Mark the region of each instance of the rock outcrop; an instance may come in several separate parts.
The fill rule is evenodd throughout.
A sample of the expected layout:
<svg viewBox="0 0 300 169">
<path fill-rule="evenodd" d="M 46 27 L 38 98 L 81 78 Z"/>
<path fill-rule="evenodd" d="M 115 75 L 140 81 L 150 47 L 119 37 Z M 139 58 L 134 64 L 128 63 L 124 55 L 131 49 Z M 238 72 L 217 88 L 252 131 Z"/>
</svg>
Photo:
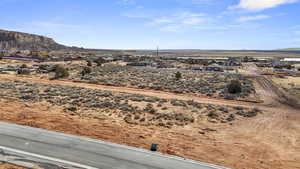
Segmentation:
<svg viewBox="0 0 300 169">
<path fill-rule="evenodd" d="M 23 50 L 35 50 L 39 51 L 44 50 L 58 50 L 67 49 L 69 48 L 65 46 L 57 43 L 52 39 L 47 37 L 31 34 L 18 32 L 3 30 L 0 29 L 0 50 L 8 50 L 12 49 Z"/>
</svg>

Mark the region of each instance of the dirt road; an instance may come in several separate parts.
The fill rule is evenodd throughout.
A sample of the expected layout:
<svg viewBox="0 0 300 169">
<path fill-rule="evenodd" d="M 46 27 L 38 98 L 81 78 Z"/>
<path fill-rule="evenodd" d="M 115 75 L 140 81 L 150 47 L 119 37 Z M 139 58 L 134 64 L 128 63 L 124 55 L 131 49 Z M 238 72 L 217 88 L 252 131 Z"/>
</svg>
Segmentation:
<svg viewBox="0 0 300 169">
<path fill-rule="evenodd" d="M 170 92 L 161 91 L 144 89 L 139 89 L 124 87 L 109 86 L 96 84 L 91 84 L 85 83 L 75 82 L 64 80 L 55 80 L 43 79 L 36 77 L 18 76 L 14 75 L 0 74 L 0 80 L 4 81 L 8 81 L 21 80 L 30 82 L 41 83 L 51 84 L 64 85 L 80 87 L 96 89 L 105 90 L 115 92 L 120 92 L 124 93 L 137 94 L 153 97 L 157 97 L 167 99 L 191 100 L 201 103 L 220 105 L 235 106 L 241 106 L 249 108 L 253 108 L 270 109 L 270 107 L 267 107 L 263 105 L 265 104 L 251 102 L 232 100 L 228 100 L 220 98 L 216 98 L 208 97 L 203 95 L 187 94 L 178 94 Z"/>
</svg>

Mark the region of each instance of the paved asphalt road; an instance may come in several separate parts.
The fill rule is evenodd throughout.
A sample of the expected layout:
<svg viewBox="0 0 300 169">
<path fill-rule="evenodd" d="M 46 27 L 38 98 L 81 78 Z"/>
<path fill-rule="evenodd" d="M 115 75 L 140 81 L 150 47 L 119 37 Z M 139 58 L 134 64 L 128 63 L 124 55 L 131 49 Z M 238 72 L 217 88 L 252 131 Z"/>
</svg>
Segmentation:
<svg viewBox="0 0 300 169">
<path fill-rule="evenodd" d="M 80 168 L 88 168 L 92 169 L 96 168 L 103 169 L 225 169 L 225 168 L 205 163 L 198 162 L 172 156 L 164 155 L 160 153 L 152 152 L 140 149 L 90 139 L 53 132 L 29 127 L 0 122 L 0 154 L 12 153 L 16 155 L 32 157 L 31 159 L 37 158 L 38 159 L 42 159 L 52 164 L 66 164 Z"/>
</svg>

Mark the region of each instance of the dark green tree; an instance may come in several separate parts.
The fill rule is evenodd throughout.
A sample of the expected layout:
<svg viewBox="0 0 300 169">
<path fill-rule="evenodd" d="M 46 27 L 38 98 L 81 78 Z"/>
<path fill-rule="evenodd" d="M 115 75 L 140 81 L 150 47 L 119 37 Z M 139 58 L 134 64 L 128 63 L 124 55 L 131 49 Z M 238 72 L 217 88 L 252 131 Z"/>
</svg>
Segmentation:
<svg viewBox="0 0 300 169">
<path fill-rule="evenodd" d="M 181 79 L 182 78 L 182 74 L 180 72 L 176 72 L 175 74 L 175 78 L 177 81 Z"/>
<path fill-rule="evenodd" d="M 4 53 L 2 52 L 0 52 L 0 60 L 2 60 L 4 56 Z"/>
<path fill-rule="evenodd" d="M 26 64 L 25 64 L 23 64 L 19 67 L 23 69 L 28 67 L 27 66 Z"/>
<path fill-rule="evenodd" d="M 242 85 L 239 80 L 233 80 L 228 84 L 227 88 L 229 93 L 233 94 L 237 94 L 242 92 Z"/>
<path fill-rule="evenodd" d="M 84 67 L 82 71 L 81 70 L 81 75 L 84 76 L 87 74 L 90 74 L 92 71 L 93 70 L 89 67 Z"/>
<path fill-rule="evenodd" d="M 88 60 L 87 61 L 87 66 L 91 67 L 92 65 L 92 61 Z"/>
<path fill-rule="evenodd" d="M 64 66 L 60 65 L 55 65 L 54 70 L 55 68 L 54 72 L 55 70 L 55 77 L 53 78 L 57 79 L 61 78 L 65 78 L 69 76 L 69 72 L 68 71 Z"/>
</svg>

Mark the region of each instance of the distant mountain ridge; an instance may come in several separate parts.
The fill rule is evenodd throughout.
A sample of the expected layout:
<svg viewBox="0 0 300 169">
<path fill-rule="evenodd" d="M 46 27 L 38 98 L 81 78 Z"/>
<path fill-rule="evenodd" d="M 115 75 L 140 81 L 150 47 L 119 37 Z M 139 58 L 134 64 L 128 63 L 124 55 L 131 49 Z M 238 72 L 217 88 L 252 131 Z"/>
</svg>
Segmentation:
<svg viewBox="0 0 300 169">
<path fill-rule="evenodd" d="M 57 50 L 70 49 L 72 48 L 57 43 L 51 38 L 50 38 L 43 36 L 26 33 L 12 31 L 4 30 L 0 29 L 0 50 L 8 50 L 12 49 L 23 50 L 35 50 L 39 51 L 44 50 Z"/>
<path fill-rule="evenodd" d="M 300 51 L 300 48 L 287 48 L 283 49 L 279 49 L 279 50 L 286 51 Z"/>
</svg>

